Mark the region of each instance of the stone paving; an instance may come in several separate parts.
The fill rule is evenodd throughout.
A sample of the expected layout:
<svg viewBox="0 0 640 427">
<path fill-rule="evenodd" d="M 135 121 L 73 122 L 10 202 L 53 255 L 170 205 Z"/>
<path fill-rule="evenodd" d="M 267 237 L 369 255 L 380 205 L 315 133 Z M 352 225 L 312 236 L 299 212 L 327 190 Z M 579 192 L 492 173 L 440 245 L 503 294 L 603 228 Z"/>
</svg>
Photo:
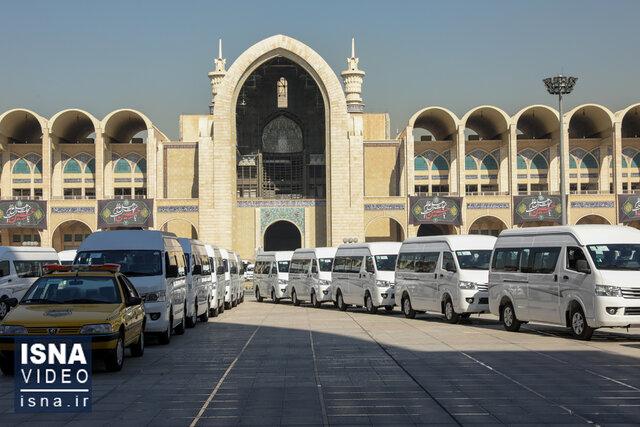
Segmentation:
<svg viewBox="0 0 640 427">
<path fill-rule="evenodd" d="M 168 347 L 149 342 L 143 358 L 127 357 L 121 373 L 107 373 L 98 361 L 93 374 L 93 413 L 83 414 L 17 414 L 13 412 L 13 378 L 0 375 L 0 425 L 58 426 L 113 425 L 123 426 L 330 425 L 533 425 L 551 424 L 640 425 L 640 330 L 597 331 L 590 343 L 571 339 L 566 329 L 541 325 L 525 325 L 520 333 L 506 332 L 491 315 L 475 316 L 461 324 L 451 326 L 435 315 L 420 315 L 414 320 L 405 319 L 399 311 L 371 315 L 358 308 L 343 313 L 328 305 L 318 310 L 308 306 L 293 307 L 290 303 L 258 303 L 248 296 L 245 303 L 173 339 Z"/>
</svg>

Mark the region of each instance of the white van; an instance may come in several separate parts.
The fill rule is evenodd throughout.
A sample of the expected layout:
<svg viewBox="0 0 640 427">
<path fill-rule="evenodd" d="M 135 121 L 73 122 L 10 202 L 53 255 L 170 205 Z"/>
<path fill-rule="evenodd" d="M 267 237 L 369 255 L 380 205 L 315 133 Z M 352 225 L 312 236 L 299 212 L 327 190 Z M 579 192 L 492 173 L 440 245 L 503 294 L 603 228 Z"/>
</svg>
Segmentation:
<svg viewBox="0 0 640 427">
<path fill-rule="evenodd" d="M 211 301 L 210 306 L 211 308 L 209 313 L 210 317 L 216 317 L 224 311 L 224 295 L 225 291 L 224 280 L 224 267 L 219 249 L 209 244 L 205 244 L 205 248 L 211 265 Z"/>
<path fill-rule="evenodd" d="M 516 229 L 503 231 L 498 237 L 493 253 L 489 276 L 489 300 L 491 313 L 499 316 L 506 330 L 517 331 L 522 323 L 533 321 L 568 326 L 575 337 L 587 340 L 591 338 L 594 329 L 602 327 L 624 327 L 640 325 L 640 230 L 625 226 L 601 225 L 574 225 Z"/>
<path fill-rule="evenodd" d="M 344 244 L 339 246 L 336 252 L 332 273 L 332 297 L 339 309 L 344 312 L 349 305 L 364 306 L 370 314 L 377 312 L 378 307 L 384 306 L 387 311 L 392 311 L 394 306 L 395 264 L 401 243 L 397 242 L 374 242 L 370 243 Z"/>
<path fill-rule="evenodd" d="M 184 333 L 185 328 L 186 282 L 186 268 L 183 250 L 174 233 L 149 230 L 114 230 L 94 232 L 85 239 L 79 248 L 74 264 L 86 265 L 110 263 L 119 264 L 121 270 L 133 283 L 143 299 L 146 313 L 144 332 L 159 334 L 160 342 L 167 345 L 170 341 L 172 331 L 179 335 Z"/>
<path fill-rule="evenodd" d="M 289 282 L 288 286 L 292 301 L 294 305 L 299 305 L 301 302 L 310 301 L 314 307 L 319 308 L 322 302 L 332 302 L 331 287 L 331 274 L 333 262 L 337 248 L 333 247 L 323 247 L 321 248 L 306 248 L 296 249 L 293 254 L 289 270 Z"/>
<path fill-rule="evenodd" d="M 3 319 L 10 309 L 9 305 L 5 303 L 5 300 L 11 298 L 21 299 L 26 291 L 42 274 L 42 266 L 49 264 L 59 264 L 59 258 L 55 249 L 42 247 L 0 246 L 0 320 Z"/>
<path fill-rule="evenodd" d="M 61 265 L 72 265 L 73 262 L 75 258 L 77 252 L 76 248 L 71 250 L 65 250 L 58 252 L 58 255 L 60 262 Z"/>
<path fill-rule="evenodd" d="M 241 259 L 237 253 L 233 251 L 229 251 L 230 261 L 230 275 L 232 292 L 235 297 L 232 303 L 234 307 L 242 302 L 243 294 L 243 289 L 241 275 L 242 266 Z"/>
<path fill-rule="evenodd" d="M 186 326 L 190 328 L 195 327 L 198 318 L 203 322 L 207 322 L 209 317 L 211 293 L 211 268 L 208 255 L 204 246 L 199 240 L 184 238 L 179 238 L 186 260 L 187 282 L 186 321 Z"/>
<path fill-rule="evenodd" d="M 496 240 L 494 236 L 478 235 L 446 235 L 410 238 L 403 242 L 399 252 L 396 270 L 396 301 L 407 318 L 414 318 L 417 311 L 430 311 L 444 314 L 446 320 L 453 323 L 474 313 L 484 313 L 489 311 L 487 287 L 488 273 L 492 250 Z"/>
<path fill-rule="evenodd" d="M 259 302 L 263 301 L 264 296 L 269 296 L 275 304 L 284 298 L 289 298 L 288 289 L 289 269 L 293 251 L 272 251 L 262 253 L 257 256 L 254 271 L 254 279 L 253 281 L 256 300 Z"/>
<path fill-rule="evenodd" d="M 230 309 L 236 306 L 235 300 L 235 296 L 233 287 L 233 283 L 231 279 L 231 275 L 230 271 L 231 267 L 231 260 L 230 251 L 229 251 L 220 247 L 220 251 L 223 263 L 225 291 L 224 298 L 224 305 L 225 309 Z"/>
</svg>

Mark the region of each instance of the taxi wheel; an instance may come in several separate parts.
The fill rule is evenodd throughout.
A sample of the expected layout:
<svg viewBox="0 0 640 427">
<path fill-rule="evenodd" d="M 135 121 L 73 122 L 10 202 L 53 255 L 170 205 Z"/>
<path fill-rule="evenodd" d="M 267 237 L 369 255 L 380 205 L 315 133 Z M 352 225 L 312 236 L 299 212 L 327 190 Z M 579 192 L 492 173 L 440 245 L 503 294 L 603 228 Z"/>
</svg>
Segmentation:
<svg viewBox="0 0 640 427">
<path fill-rule="evenodd" d="M 14 362 L 13 355 L 9 356 L 10 357 L 0 355 L 0 371 L 5 375 L 10 376 L 14 375 Z"/>
<path fill-rule="evenodd" d="M 104 361 L 107 370 L 111 372 L 119 371 L 122 369 L 124 361 L 124 338 L 121 332 L 118 337 L 115 349 L 109 351 Z"/>
<path fill-rule="evenodd" d="M 199 316 L 199 320 L 204 323 L 208 322 L 210 310 L 210 303 L 209 303 L 204 313 Z"/>
<path fill-rule="evenodd" d="M 315 293 L 315 290 L 311 295 L 311 302 L 314 308 L 319 308 L 321 307 L 321 303 L 319 302 Z"/>
<path fill-rule="evenodd" d="M 197 305 L 197 300 L 196 298 L 193 314 L 189 317 L 188 317 L 186 321 L 186 325 L 188 328 L 192 328 L 196 326 L 197 318 L 197 311 L 198 303 Z M 185 304 L 185 315 L 186 317 L 187 310 Z"/>
<path fill-rule="evenodd" d="M 144 331 L 144 325 L 141 331 L 138 342 L 130 347 L 132 356 L 136 357 L 140 357 L 143 356 L 145 347 L 144 336 L 143 329 Z"/>
</svg>

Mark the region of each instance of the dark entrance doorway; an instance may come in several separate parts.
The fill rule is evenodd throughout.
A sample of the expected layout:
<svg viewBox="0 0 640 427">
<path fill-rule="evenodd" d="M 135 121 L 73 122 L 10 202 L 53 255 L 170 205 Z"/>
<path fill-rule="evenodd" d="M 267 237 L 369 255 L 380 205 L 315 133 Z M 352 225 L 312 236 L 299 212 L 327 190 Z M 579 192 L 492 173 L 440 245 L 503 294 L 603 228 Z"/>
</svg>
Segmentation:
<svg viewBox="0 0 640 427">
<path fill-rule="evenodd" d="M 418 237 L 425 236 L 435 236 L 442 235 L 455 234 L 453 231 L 451 226 L 447 225 L 422 224 L 421 224 L 418 229 L 417 234 Z"/>
<path fill-rule="evenodd" d="M 287 221 L 277 221 L 269 226 L 264 233 L 264 251 L 281 251 L 294 250 L 301 247 L 301 234 L 295 225 Z"/>
</svg>

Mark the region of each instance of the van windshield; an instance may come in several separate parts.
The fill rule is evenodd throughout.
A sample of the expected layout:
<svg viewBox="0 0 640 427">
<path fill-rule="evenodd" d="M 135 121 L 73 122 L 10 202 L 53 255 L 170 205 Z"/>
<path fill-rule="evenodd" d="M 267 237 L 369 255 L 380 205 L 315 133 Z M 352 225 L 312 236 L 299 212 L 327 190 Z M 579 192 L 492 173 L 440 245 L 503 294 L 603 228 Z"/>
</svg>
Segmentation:
<svg viewBox="0 0 640 427">
<path fill-rule="evenodd" d="M 375 257 L 376 267 L 378 271 L 395 271 L 397 255 L 376 255 Z"/>
<path fill-rule="evenodd" d="M 110 250 L 106 251 L 100 251 L 82 252 L 77 255 L 74 264 L 89 265 L 98 265 L 110 263 L 119 264 L 121 272 L 128 276 L 155 276 L 162 275 L 162 264 L 161 251 L 155 250 Z"/>
<path fill-rule="evenodd" d="M 43 260 L 36 261 L 32 260 L 26 261 L 25 260 L 21 261 L 15 260 L 14 265 L 16 272 L 17 276 L 21 278 L 27 278 L 38 277 L 42 276 L 42 265 L 60 264 L 57 260 L 42 261 Z"/>
<path fill-rule="evenodd" d="M 333 259 L 331 258 L 320 258 L 319 260 L 318 258 L 319 267 L 321 272 L 330 272 L 332 271 Z"/>
<path fill-rule="evenodd" d="M 278 272 L 282 273 L 286 273 L 289 272 L 289 268 L 290 262 L 288 261 L 279 261 L 277 262 L 278 266 Z"/>
<path fill-rule="evenodd" d="M 636 244 L 604 244 L 602 245 L 589 245 L 588 248 L 590 255 L 597 269 L 606 270 L 640 270 L 640 245 Z"/>
<path fill-rule="evenodd" d="M 461 269 L 488 270 L 492 251 L 490 250 L 463 250 L 461 251 L 456 251 L 456 256 Z"/>
</svg>

